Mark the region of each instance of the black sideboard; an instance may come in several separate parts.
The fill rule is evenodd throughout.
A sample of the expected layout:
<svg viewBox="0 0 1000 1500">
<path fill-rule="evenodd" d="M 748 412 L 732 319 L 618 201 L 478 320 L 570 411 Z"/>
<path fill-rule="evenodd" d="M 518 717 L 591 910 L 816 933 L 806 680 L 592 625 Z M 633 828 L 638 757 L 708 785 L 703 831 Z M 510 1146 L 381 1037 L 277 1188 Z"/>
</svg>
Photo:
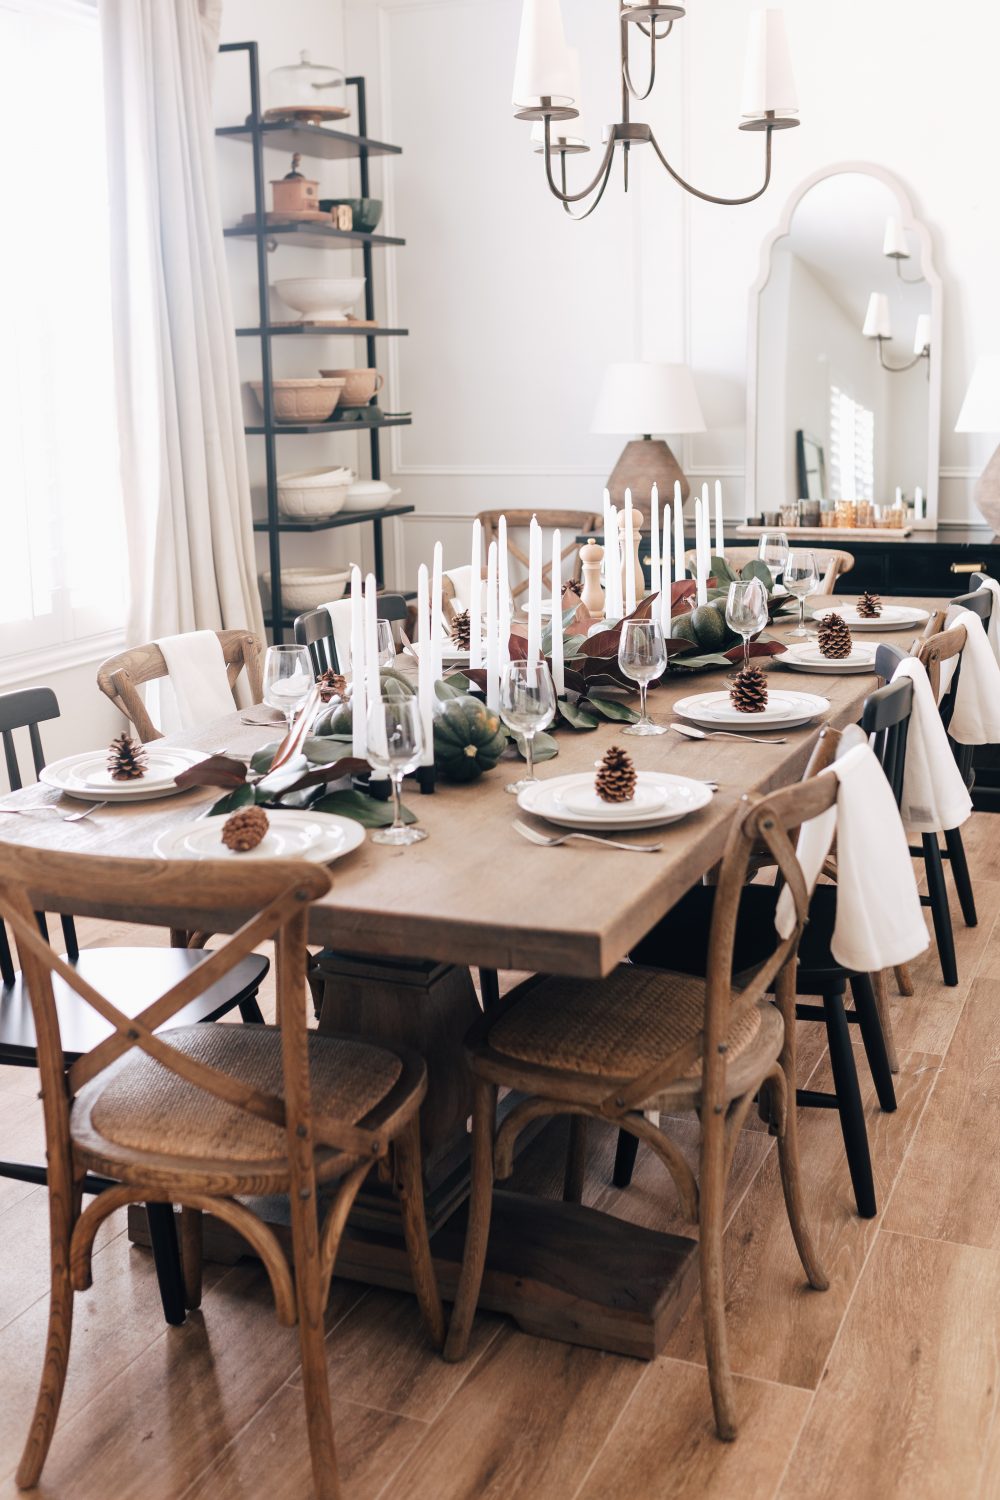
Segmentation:
<svg viewBox="0 0 1000 1500">
<path fill-rule="evenodd" d="M 850 553 L 855 559 L 853 569 L 841 578 L 836 591 L 851 594 L 867 589 L 883 595 L 952 597 L 966 591 L 965 582 L 971 572 L 982 571 L 1000 578 L 1000 539 L 986 526 L 976 527 L 914 531 L 910 536 L 897 540 L 851 538 L 838 541 L 836 529 L 831 527 L 828 537 L 801 540 L 802 548 L 832 548 Z M 753 547 L 756 540 L 727 533 L 727 545 Z M 796 545 L 792 529 L 788 534 L 790 545 Z M 686 544 L 693 547 L 693 536 Z"/>
</svg>

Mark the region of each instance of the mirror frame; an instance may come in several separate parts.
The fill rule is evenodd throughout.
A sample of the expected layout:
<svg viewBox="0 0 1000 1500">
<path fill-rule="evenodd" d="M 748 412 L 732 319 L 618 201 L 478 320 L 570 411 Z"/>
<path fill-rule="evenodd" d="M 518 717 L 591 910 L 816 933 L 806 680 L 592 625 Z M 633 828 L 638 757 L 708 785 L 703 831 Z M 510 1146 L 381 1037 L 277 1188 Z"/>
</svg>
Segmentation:
<svg viewBox="0 0 1000 1500">
<path fill-rule="evenodd" d="M 801 182 L 788 198 L 778 224 L 762 242 L 758 275 L 749 293 L 746 432 L 745 516 L 754 516 L 759 510 L 756 497 L 758 346 L 761 295 L 770 278 L 773 251 L 778 242 L 790 234 L 793 215 L 801 200 L 815 185 L 831 177 L 848 173 L 870 175 L 885 185 L 895 196 L 903 229 L 913 234 L 919 247 L 919 266 L 931 294 L 931 350 L 928 401 L 928 445 L 926 503 L 926 520 L 913 523 L 914 529 L 928 530 L 938 527 L 942 381 L 942 278 L 933 265 L 933 244 L 929 226 L 915 216 L 908 192 L 894 174 L 877 164 L 863 161 L 844 161 L 818 169 Z"/>
</svg>

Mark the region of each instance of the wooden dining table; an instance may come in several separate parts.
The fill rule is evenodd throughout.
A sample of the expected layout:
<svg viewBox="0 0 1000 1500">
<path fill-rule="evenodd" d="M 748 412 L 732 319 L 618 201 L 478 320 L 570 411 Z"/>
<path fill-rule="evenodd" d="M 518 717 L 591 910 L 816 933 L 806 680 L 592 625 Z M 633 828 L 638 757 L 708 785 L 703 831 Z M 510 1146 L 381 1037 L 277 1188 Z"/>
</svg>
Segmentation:
<svg viewBox="0 0 1000 1500">
<path fill-rule="evenodd" d="M 822 694 L 830 709 L 806 727 L 769 732 L 767 745 L 732 739 L 691 740 L 676 734 L 622 738 L 620 725 L 557 732 L 558 757 L 537 767 L 540 777 L 590 770 L 612 743 L 625 744 L 637 767 L 716 781 L 719 787 L 705 808 L 662 829 L 613 835 L 627 844 L 659 842 L 660 851 L 644 854 L 576 841 L 557 847 L 537 847 L 516 832 L 517 806 L 504 784 L 517 776 L 520 762 L 507 760 L 472 784 L 439 783 L 430 795 L 407 782 L 403 797 L 429 838 L 403 849 L 365 843 L 331 867 L 332 890 L 311 909 L 310 941 L 321 948 L 311 978 L 320 1031 L 353 1033 L 415 1047 L 427 1058 L 430 1088 L 422 1114 L 426 1203 L 442 1292 L 453 1293 L 462 1253 L 468 1177 L 467 1126 L 471 1092 L 461 1041 L 481 1009 L 469 968 L 479 969 L 484 1004 L 496 999 L 498 970 L 544 972 L 595 980 L 611 972 L 643 935 L 719 860 L 741 798 L 800 778 L 822 723 L 842 727 L 857 720 L 875 675 L 808 674 L 783 668 L 778 657 L 769 666 L 771 687 Z M 649 1358 L 661 1349 L 697 1285 L 696 1241 L 630 1224 L 579 1204 L 525 1196 L 500 1189 L 497 1193 L 482 1305 L 510 1314 L 529 1332 Z M 0 818 L 2 841 L 112 856 L 149 857 L 160 832 L 203 814 L 219 792 L 200 788 L 156 801 L 106 806 L 77 824 L 48 815 Z M 374 1284 L 407 1287 L 407 1262 L 391 1192 L 375 1181 L 360 1198 L 338 1262 L 338 1273 Z M 256 727 L 236 713 L 172 740 L 199 749 L 247 755 L 280 735 L 280 728 Z M 651 713 L 661 724 L 675 722 L 671 707 L 680 697 L 725 686 L 722 671 L 694 675 L 673 671 L 650 695 Z M 207 908 L 194 885 L 178 923 L 190 931 L 232 931 L 248 913 Z M 124 884 L 114 909 L 78 906 L 77 914 L 137 923 L 153 921 Z M 205 1253 L 231 1257 L 247 1249 L 220 1225 L 207 1237 Z M 28 809 L 54 800 L 51 790 L 36 785 L 3 799 L 7 806 Z M 865 634 L 858 639 L 909 648 L 922 626 Z M 285 1209 L 277 1202 L 258 1206 L 280 1224 Z M 138 1240 L 145 1232 L 139 1215 L 130 1227 Z M 937 601 L 892 599 L 930 609 Z M 786 639 L 791 625 L 779 624 L 771 633 Z"/>
</svg>

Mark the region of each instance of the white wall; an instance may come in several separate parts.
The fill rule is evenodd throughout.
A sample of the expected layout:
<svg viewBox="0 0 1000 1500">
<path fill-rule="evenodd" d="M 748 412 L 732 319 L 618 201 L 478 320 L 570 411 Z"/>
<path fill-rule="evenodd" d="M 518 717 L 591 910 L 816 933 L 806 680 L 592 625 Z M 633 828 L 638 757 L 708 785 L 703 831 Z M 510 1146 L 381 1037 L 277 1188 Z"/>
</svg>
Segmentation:
<svg viewBox="0 0 1000 1500">
<path fill-rule="evenodd" d="M 709 432 L 676 445 L 692 479 L 723 477 L 728 513 L 742 514 L 748 288 L 756 276 L 760 245 L 796 184 L 819 166 L 853 158 L 883 163 L 901 177 L 932 234 L 945 285 L 942 520 L 974 519 L 970 489 L 994 442 L 951 432 L 975 355 L 1000 346 L 1000 287 L 993 253 L 1000 227 L 987 144 L 994 134 L 992 61 L 1000 43 L 1000 18 L 994 8 L 966 5 L 943 11 L 929 0 L 844 0 L 836 7 L 784 0 L 804 125 L 775 139 L 775 180 L 762 201 L 734 210 L 703 204 L 673 186 L 652 156 L 635 162 L 633 189 L 625 199 L 617 174 L 594 218 L 574 226 L 549 196 L 524 126 L 511 118 L 510 91 L 520 0 L 346 0 L 346 30 L 349 65 L 368 74 L 375 96 L 372 129 L 405 147 L 385 176 L 391 228 L 409 241 L 391 257 L 390 312 L 413 330 L 389 361 L 393 397 L 415 411 L 414 426 L 392 434 L 393 475 L 420 513 L 405 525 L 400 563 L 409 578 L 438 535 L 446 539 L 446 561 L 460 560 L 467 528 L 452 521 L 487 505 L 593 504 L 621 444 L 587 431 L 601 368 L 613 358 L 688 360 L 697 372 Z M 678 169 L 711 192 L 750 192 L 758 181 L 762 139 L 735 131 L 749 0 L 715 0 L 710 11 L 693 6 L 663 49 L 654 101 L 633 113 L 649 119 Z M 580 50 L 590 139 L 617 110 L 615 6 L 608 0 L 565 0 L 569 38 Z M 593 157 L 570 161 L 577 181 Z"/>
</svg>

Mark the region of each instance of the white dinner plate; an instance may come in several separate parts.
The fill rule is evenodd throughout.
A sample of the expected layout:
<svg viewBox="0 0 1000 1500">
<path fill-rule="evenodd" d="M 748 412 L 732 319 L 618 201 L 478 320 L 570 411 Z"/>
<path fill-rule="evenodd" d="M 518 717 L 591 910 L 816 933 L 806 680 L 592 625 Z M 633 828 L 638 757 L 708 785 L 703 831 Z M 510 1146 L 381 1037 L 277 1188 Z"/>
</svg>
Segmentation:
<svg viewBox="0 0 1000 1500">
<path fill-rule="evenodd" d="M 128 781 L 115 781 L 107 773 L 108 750 L 78 753 L 50 763 L 39 774 L 39 781 L 81 800 L 126 802 L 151 800 L 176 794 L 183 789 L 174 784 L 175 777 L 206 758 L 206 752 L 176 747 L 165 747 L 161 750 L 148 746 L 150 773 L 143 777 Z M 169 765 L 169 776 L 163 774 Z"/>
<path fill-rule="evenodd" d="M 848 674 L 869 673 L 874 671 L 876 646 L 854 642 L 849 656 L 838 659 L 826 658 L 816 644 L 808 642 L 789 646 L 787 651 L 773 660 L 794 670 L 825 674 Z"/>
<path fill-rule="evenodd" d="M 704 783 L 685 777 L 658 772 L 639 772 L 639 786 L 653 788 L 662 793 L 663 800 L 659 807 L 637 813 L 629 810 L 630 804 L 612 804 L 612 814 L 577 811 L 565 801 L 566 794 L 578 788 L 593 789 L 594 772 L 584 772 L 539 781 L 518 793 L 518 804 L 521 809 L 560 826 L 589 829 L 623 830 L 662 826 L 679 820 L 707 805 L 712 799 L 712 790 Z"/>
<path fill-rule="evenodd" d="M 874 618 L 866 618 L 859 615 L 855 604 L 847 604 L 834 595 L 821 599 L 812 599 L 811 604 L 812 618 L 817 621 L 824 615 L 831 612 L 839 614 L 852 630 L 871 631 L 894 631 L 925 623 L 929 617 L 928 611 L 917 606 L 883 604 L 879 615 Z"/>
<path fill-rule="evenodd" d="M 204 860 L 219 859 L 247 860 L 266 859 L 301 859 L 318 863 L 328 863 L 356 849 L 365 839 L 365 828 L 356 821 L 336 815 L 302 809 L 276 809 L 267 811 L 269 827 L 265 836 L 255 848 L 244 853 L 235 852 L 222 843 L 222 830 L 227 818 L 221 814 L 187 821 L 162 832 L 154 843 L 154 852 L 161 858 Z"/>
<path fill-rule="evenodd" d="M 791 691 L 777 691 L 770 689 L 766 707 L 761 712 L 743 713 L 733 707 L 728 690 L 691 695 L 674 703 L 673 712 L 687 721 L 709 728 L 722 728 L 755 732 L 763 728 L 779 729 L 800 727 L 829 709 L 829 700 L 818 695 Z"/>
<path fill-rule="evenodd" d="M 580 813 L 603 820 L 614 816 L 625 807 L 633 815 L 639 817 L 663 811 L 668 801 L 666 790 L 661 786 L 651 783 L 640 774 L 633 797 L 627 804 L 606 802 L 597 793 L 593 778 L 589 778 L 582 784 L 571 783 L 560 788 L 555 795 L 561 806 L 573 813 Z"/>
</svg>

